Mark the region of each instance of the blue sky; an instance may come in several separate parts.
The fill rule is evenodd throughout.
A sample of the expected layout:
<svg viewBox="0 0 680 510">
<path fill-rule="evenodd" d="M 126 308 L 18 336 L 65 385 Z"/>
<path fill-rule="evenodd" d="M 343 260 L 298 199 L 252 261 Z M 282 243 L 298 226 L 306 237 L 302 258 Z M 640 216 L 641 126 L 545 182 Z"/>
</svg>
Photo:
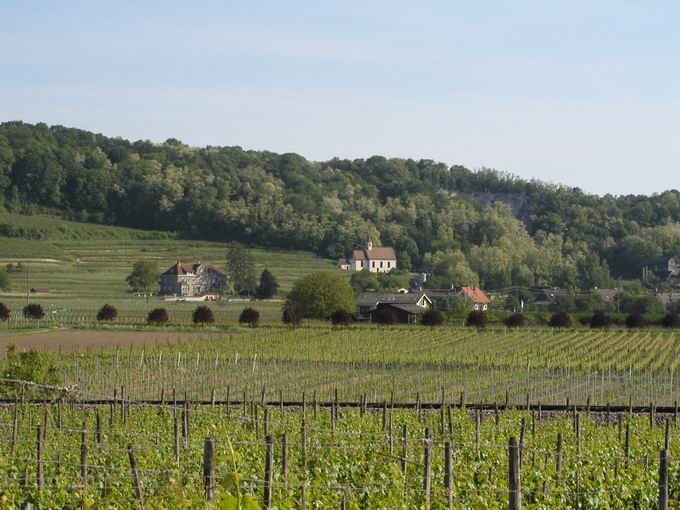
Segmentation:
<svg viewBox="0 0 680 510">
<path fill-rule="evenodd" d="M 399 1 L 287 2 L 48 2 L 3 0 L 0 4 L 0 120 L 20 120 L 79 127 L 114 136 L 161 141 L 173 136 L 193 145 L 239 145 L 245 148 L 299 153 L 314 160 L 366 157 L 375 154 L 399 157 L 427 158 L 475 168 L 486 166 L 533 178 L 572 185 L 599 194 L 653 193 L 680 186 L 680 2 L 621 1 L 403 2 Z"/>
</svg>

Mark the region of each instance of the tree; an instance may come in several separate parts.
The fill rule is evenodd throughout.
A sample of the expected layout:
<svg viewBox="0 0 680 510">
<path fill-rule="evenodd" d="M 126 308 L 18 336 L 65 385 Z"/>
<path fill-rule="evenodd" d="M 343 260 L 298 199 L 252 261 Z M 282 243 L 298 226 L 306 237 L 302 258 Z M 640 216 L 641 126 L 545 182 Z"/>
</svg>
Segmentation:
<svg viewBox="0 0 680 510">
<path fill-rule="evenodd" d="M 153 290 L 158 283 L 159 277 L 158 265 L 154 262 L 149 260 L 142 259 L 134 262 L 131 273 L 126 278 L 127 283 L 134 292 L 143 292 L 147 293 Z"/>
<path fill-rule="evenodd" d="M 147 318 L 147 322 L 151 323 L 160 324 L 164 324 L 169 322 L 169 316 L 167 310 L 164 308 L 155 308 L 149 312 Z"/>
<path fill-rule="evenodd" d="M 344 310 L 338 310 L 332 314 L 331 319 L 332 324 L 339 326 L 350 326 L 353 321 L 353 316 L 348 312 Z"/>
<path fill-rule="evenodd" d="M 420 323 L 425 326 L 432 326 L 432 327 L 441 325 L 444 321 L 444 317 L 440 311 L 434 308 L 430 308 L 422 314 Z"/>
<path fill-rule="evenodd" d="M 309 274 L 297 280 L 287 298 L 287 302 L 294 304 L 297 309 L 301 310 L 306 318 L 328 320 L 335 311 L 342 310 L 353 314 L 356 309 L 356 298 L 351 286 L 344 277 L 338 274 L 326 271 L 322 271 Z"/>
<path fill-rule="evenodd" d="M 353 273 L 350 278 L 350 283 L 355 292 L 363 292 L 369 290 L 380 290 L 381 286 L 378 277 L 378 273 L 371 273 L 369 269 L 365 269 Z"/>
<path fill-rule="evenodd" d="M 255 309 L 251 307 L 246 307 L 248 308 L 244 308 L 239 317 L 239 324 L 247 324 L 251 327 L 255 327 L 259 324 L 260 318 L 260 313 Z"/>
<path fill-rule="evenodd" d="M 487 324 L 487 316 L 485 312 L 477 310 L 472 310 L 468 315 L 466 321 L 466 326 L 471 327 L 475 327 L 479 329 L 485 328 Z"/>
<path fill-rule="evenodd" d="M 227 273 L 229 277 L 235 293 L 239 295 L 249 295 L 254 293 L 256 289 L 255 263 L 252 254 L 242 245 L 238 243 L 232 243 L 228 250 L 226 258 Z"/>
<path fill-rule="evenodd" d="M 516 328 L 523 327 L 526 322 L 526 318 L 524 314 L 520 313 L 514 313 L 506 318 L 504 322 L 507 327 L 512 328 Z"/>
<path fill-rule="evenodd" d="M 673 313 L 668 313 L 662 318 L 661 325 L 665 328 L 672 329 L 676 329 L 680 328 L 680 315 Z"/>
<path fill-rule="evenodd" d="M 550 318 L 549 322 L 549 326 L 553 328 L 562 328 L 562 329 L 571 327 L 572 323 L 571 318 L 567 312 L 563 311 L 560 311 L 553 314 Z"/>
<path fill-rule="evenodd" d="M 211 309 L 208 306 L 202 305 L 197 307 L 194 311 L 192 315 L 192 319 L 194 323 L 212 323 L 215 321 L 213 313 Z"/>
<path fill-rule="evenodd" d="M 3 303 L 0 302 L 0 322 L 4 322 L 9 320 L 11 313 L 10 309 Z"/>
<path fill-rule="evenodd" d="M 26 305 L 23 309 L 23 314 L 25 318 L 39 320 L 44 318 L 45 314 L 43 309 L 41 305 L 36 303 L 32 303 Z"/>
<path fill-rule="evenodd" d="M 299 308 L 296 304 L 292 302 L 287 301 L 283 303 L 282 314 L 282 322 L 291 326 L 294 328 L 300 326 L 302 323 L 304 318 L 304 314 L 303 310 Z"/>
<path fill-rule="evenodd" d="M 0 289 L 5 289 L 9 287 L 9 283 L 10 281 L 8 273 L 5 271 L 0 271 Z"/>
<path fill-rule="evenodd" d="M 632 312 L 626 317 L 625 324 L 628 329 L 641 329 L 647 327 L 647 321 L 645 315 L 636 312 Z"/>
<path fill-rule="evenodd" d="M 392 325 L 398 322 L 398 318 L 394 310 L 388 307 L 383 307 L 373 312 L 372 317 L 372 321 L 378 324 L 385 325 Z"/>
<path fill-rule="evenodd" d="M 270 272 L 266 267 L 262 272 L 260 276 L 259 284 L 256 290 L 256 296 L 261 299 L 271 299 L 275 295 L 279 288 L 279 285 L 276 278 L 271 271 Z"/>
<path fill-rule="evenodd" d="M 98 321 L 113 321 L 117 319 L 118 313 L 117 309 L 113 306 L 108 304 L 104 304 L 98 312 L 97 317 L 96 317 Z"/>
<path fill-rule="evenodd" d="M 610 316 L 603 311 L 599 310 L 593 313 L 589 321 L 590 327 L 594 329 L 597 328 L 608 328 L 612 324 L 612 320 Z"/>
</svg>

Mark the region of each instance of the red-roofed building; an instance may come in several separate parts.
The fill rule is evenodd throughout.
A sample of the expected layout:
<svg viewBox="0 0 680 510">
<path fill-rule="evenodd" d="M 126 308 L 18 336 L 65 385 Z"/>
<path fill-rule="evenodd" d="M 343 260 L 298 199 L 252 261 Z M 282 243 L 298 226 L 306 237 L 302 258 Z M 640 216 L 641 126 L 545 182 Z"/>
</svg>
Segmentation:
<svg viewBox="0 0 680 510">
<path fill-rule="evenodd" d="M 200 262 L 188 263 L 182 263 L 178 261 L 160 276 L 160 293 L 166 295 L 189 296 L 199 296 L 222 291 L 227 282 L 227 278 L 225 274 L 213 265 Z"/>
<path fill-rule="evenodd" d="M 474 310 L 485 311 L 487 310 L 491 300 L 481 288 L 477 287 L 468 287 L 460 287 L 459 293 L 465 300 L 465 301 L 473 306 Z"/>
<path fill-rule="evenodd" d="M 352 254 L 349 258 L 339 260 L 338 265 L 341 269 L 355 271 L 359 271 L 367 269 L 371 272 L 389 272 L 397 267 L 397 261 L 395 252 L 392 247 L 374 247 L 371 239 L 369 239 L 364 249 L 359 249 L 353 250 Z"/>
</svg>

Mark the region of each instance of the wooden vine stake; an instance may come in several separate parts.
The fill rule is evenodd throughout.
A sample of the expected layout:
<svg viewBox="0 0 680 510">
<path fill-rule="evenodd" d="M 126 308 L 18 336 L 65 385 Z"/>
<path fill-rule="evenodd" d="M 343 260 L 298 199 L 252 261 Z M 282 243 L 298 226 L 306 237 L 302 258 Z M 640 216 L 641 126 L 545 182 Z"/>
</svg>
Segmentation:
<svg viewBox="0 0 680 510">
<path fill-rule="evenodd" d="M 144 498 L 140 472 L 138 467 L 135 449 L 130 443 L 127 447 L 133 482 L 133 486 L 135 495 L 142 509 L 144 508 Z"/>
<path fill-rule="evenodd" d="M 667 449 L 663 449 L 660 454 L 659 479 L 659 487 L 658 510 L 668 510 L 669 498 L 668 473 L 670 462 L 670 451 Z"/>
<path fill-rule="evenodd" d="M 509 441 L 508 456 L 509 454 L 509 474 L 508 478 L 509 504 L 508 506 L 509 510 L 521 510 L 521 488 L 520 465 L 519 445 L 516 437 L 511 437 Z"/>
<path fill-rule="evenodd" d="M 445 484 L 447 495 L 447 504 L 449 510 L 453 510 L 453 485 L 452 456 L 452 447 L 451 443 L 447 441 L 445 444 L 444 454 L 445 456 L 444 462 L 445 466 Z"/>
<path fill-rule="evenodd" d="M 216 458 L 215 439 L 213 438 L 206 438 L 204 444 L 203 467 L 203 478 L 205 489 L 205 497 L 208 502 L 214 499 L 214 495 L 216 482 L 215 467 Z"/>
<path fill-rule="evenodd" d="M 430 429 L 426 428 L 425 432 L 423 464 L 423 488 L 424 504 L 425 508 L 430 508 L 431 492 L 432 462 L 431 441 Z"/>
<path fill-rule="evenodd" d="M 271 435 L 267 435 L 265 439 L 266 452 L 265 459 L 264 502 L 265 509 L 268 509 L 272 508 L 273 502 L 273 482 L 274 460 L 274 442 Z"/>
</svg>

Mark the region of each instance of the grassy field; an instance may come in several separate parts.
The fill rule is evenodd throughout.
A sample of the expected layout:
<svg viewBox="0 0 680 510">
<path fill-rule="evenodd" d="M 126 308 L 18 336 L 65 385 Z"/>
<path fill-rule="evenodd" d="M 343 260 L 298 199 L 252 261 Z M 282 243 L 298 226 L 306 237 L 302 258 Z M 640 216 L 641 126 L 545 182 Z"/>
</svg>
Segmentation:
<svg viewBox="0 0 680 510">
<path fill-rule="evenodd" d="M 22 216 L 0 212 L 0 223 L 37 230 L 45 238 L 40 240 L 0 237 L 0 264 L 23 262 L 25 269 L 21 274 L 11 273 L 11 290 L 0 294 L 0 300 L 13 309 L 20 310 L 26 302 L 26 288 L 49 289 L 49 293 L 29 294 L 30 301 L 39 303 L 61 318 L 93 317 L 104 303 L 115 304 L 124 320 L 142 320 L 149 310 L 162 304 L 159 299 L 135 297 L 129 293 L 125 279 L 134 261 L 141 258 L 149 259 L 158 263 L 159 269 L 164 270 L 178 260 L 211 262 L 224 268 L 227 249 L 227 243 L 185 240 L 179 239 L 173 234 L 70 222 L 47 216 Z M 332 261 L 320 258 L 308 252 L 281 251 L 252 248 L 258 273 L 267 266 L 279 280 L 281 293 L 287 292 L 296 279 L 312 271 L 336 269 Z M 245 303 L 227 303 L 213 306 L 220 322 L 235 322 Z M 166 305 L 175 321 L 187 321 L 196 303 L 172 303 Z M 257 302 L 253 305 L 261 311 L 264 321 L 278 321 L 280 317 L 280 303 L 267 303 Z"/>
</svg>

